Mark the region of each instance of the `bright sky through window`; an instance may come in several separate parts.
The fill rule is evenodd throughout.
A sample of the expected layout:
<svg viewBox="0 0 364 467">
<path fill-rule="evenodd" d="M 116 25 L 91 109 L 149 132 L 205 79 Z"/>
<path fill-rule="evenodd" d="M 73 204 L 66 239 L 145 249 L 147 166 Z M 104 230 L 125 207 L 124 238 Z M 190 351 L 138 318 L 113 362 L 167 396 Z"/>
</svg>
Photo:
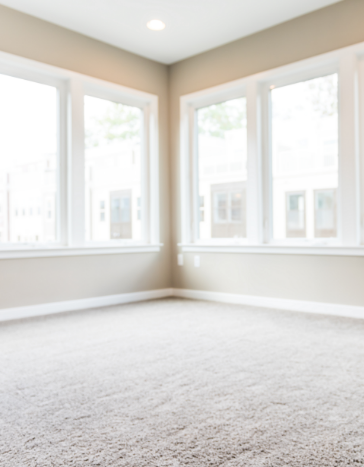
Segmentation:
<svg viewBox="0 0 364 467">
<path fill-rule="evenodd" d="M 0 143 L 0 165 L 2 169 L 12 167 L 16 164 L 30 162 L 35 154 L 57 153 L 57 90 L 53 87 L 0 74 L 0 129 L 1 134 Z"/>
<path fill-rule="evenodd" d="M 57 124 L 58 118 L 57 111 L 58 107 L 57 88 L 0 74 L 0 204 L 1 208 L 0 217 L 0 242 L 9 243 L 36 243 L 55 242 L 57 238 L 57 203 L 58 143 Z"/>
</svg>

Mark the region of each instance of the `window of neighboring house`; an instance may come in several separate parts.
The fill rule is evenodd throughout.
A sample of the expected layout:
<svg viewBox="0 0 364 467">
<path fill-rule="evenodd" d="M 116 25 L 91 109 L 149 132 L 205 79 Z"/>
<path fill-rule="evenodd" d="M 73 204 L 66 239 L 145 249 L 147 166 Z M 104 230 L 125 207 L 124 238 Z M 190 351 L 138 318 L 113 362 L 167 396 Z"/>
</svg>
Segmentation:
<svg viewBox="0 0 364 467">
<path fill-rule="evenodd" d="M 286 193 L 286 238 L 302 238 L 306 237 L 306 225 L 305 218 L 306 214 L 305 205 L 305 192 L 297 192 L 293 193 Z"/>
<path fill-rule="evenodd" d="M 105 220 L 105 202 L 106 201 L 102 200 L 100 202 L 100 222 L 104 222 Z"/>
<path fill-rule="evenodd" d="M 320 238 L 325 237 L 337 237 L 337 213 L 336 194 L 336 190 L 332 189 L 330 190 L 316 190 L 314 196 L 315 222 L 315 237 Z"/>
<path fill-rule="evenodd" d="M 245 188 L 247 177 L 247 131 L 246 98 L 242 97 L 200 108 L 196 111 L 197 121 L 198 192 L 197 209 L 199 218 L 197 235 L 199 240 L 208 240 L 214 238 L 241 238 L 246 237 L 246 219 Z"/>
<path fill-rule="evenodd" d="M 272 141 L 272 174 L 273 239 L 297 237 L 312 239 L 319 237 L 337 237 L 336 214 L 336 196 L 328 195 L 334 193 L 338 186 L 338 74 L 333 74 L 271 89 Z M 327 219 L 327 228 L 323 228 L 324 218 Z"/>
<path fill-rule="evenodd" d="M 59 199 L 59 172 L 58 168 L 59 152 L 58 144 L 59 132 L 59 91 L 57 87 L 50 85 L 6 75 L 0 73 L 0 125 L 1 129 L 0 148 L 0 192 L 5 193 L 5 199 L 3 213 L 6 224 L 3 234 L 2 242 L 10 245 L 24 239 L 24 242 L 32 242 L 34 238 L 38 238 L 41 243 L 54 243 L 59 241 L 57 219 L 57 214 L 53 218 L 52 225 L 46 224 L 46 218 L 33 216 L 33 210 L 28 203 L 35 197 L 45 200 L 49 195 L 55 200 Z M 52 162 L 51 168 L 47 168 L 47 162 Z M 17 206 L 27 206 L 20 210 Z M 18 216 L 20 211 L 22 218 Z"/>
<path fill-rule="evenodd" d="M 245 220 L 246 204 L 246 186 L 245 182 L 228 183 L 211 185 L 211 200 L 213 207 L 213 213 L 211 221 L 211 234 L 212 238 L 229 238 L 233 237 L 238 238 L 246 236 L 246 224 Z"/>
<path fill-rule="evenodd" d="M 132 190 L 120 190 L 122 191 L 112 192 L 110 196 L 110 210 L 111 208 L 110 217 L 111 220 L 110 225 L 110 234 L 111 238 L 116 239 L 127 239 L 131 238 L 132 232 L 132 214 L 131 216 L 132 206 L 131 200 L 132 194 Z"/>
<path fill-rule="evenodd" d="M 142 178 L 142 140 L 141 136 L 143 113 L 140 108 L 86 95 L 84 99 L 85 127 L 85 159 L 86 181 L 86 239 L 93 241 L 105 241 L 125 239 L 140 241 L 142 232 L 139 223 L 134 225 L 131 218 L 141 218 L 141 205 L 140 201 L 133 206 L 131 201 L 136 194 L 141 192 Z M 99 199 L 110 199 L 110 229 L 105 222 L 105 202 Z"/>
</svg>

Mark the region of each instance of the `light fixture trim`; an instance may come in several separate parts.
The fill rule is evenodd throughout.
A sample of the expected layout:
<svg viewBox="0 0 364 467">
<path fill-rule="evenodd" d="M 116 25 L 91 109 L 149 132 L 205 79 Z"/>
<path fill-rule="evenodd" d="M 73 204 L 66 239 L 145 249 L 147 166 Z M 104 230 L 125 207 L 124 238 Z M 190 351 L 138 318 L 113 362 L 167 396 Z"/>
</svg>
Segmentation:
<svg viewBox="0 0 364 467">
<path fill-rule="evenodd" d="M 164 22 L 160 20 L 156 19 L 154 19 L 147 22 L 147 27 L 151 30 L 156 31 L 160 31 L 164 29 L 165 29 L 166 26 Z"/>
</svg>

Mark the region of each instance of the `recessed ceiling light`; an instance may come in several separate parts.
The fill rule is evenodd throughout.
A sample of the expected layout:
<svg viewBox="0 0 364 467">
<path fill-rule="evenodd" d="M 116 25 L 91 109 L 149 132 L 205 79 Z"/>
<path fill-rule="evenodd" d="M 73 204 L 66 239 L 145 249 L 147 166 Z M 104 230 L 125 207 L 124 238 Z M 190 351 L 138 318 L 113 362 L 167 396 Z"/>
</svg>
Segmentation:
<svg viewBox="0 0 364 467">
<path fill-rule="evenodd" d="M 163 30 L 165 28 L 165 24 L 160 20 L 155 19 L 150 21 L 147 24 L 147 26 L 150 30 L 157 31 Z"/>
</svg>

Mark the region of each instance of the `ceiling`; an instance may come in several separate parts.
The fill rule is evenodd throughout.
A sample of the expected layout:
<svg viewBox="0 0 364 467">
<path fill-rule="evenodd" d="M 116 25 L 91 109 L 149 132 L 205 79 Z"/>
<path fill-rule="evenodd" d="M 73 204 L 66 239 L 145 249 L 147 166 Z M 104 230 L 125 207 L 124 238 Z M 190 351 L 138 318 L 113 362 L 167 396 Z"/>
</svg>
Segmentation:
<svg viewBox="0 0 364 467">
<path fill-rule="evenodd" d="M 167 64 L 172 63 L 213 48 L 323 7 L 343 0 L 133 0 L 0 0 L 1 4 L 59 25 L 148 58 Z M 151 31 L 146 28 L 146 22 L 152 19 L 160 19 L 167 25 L 163 31 Z"/>
</svg>

